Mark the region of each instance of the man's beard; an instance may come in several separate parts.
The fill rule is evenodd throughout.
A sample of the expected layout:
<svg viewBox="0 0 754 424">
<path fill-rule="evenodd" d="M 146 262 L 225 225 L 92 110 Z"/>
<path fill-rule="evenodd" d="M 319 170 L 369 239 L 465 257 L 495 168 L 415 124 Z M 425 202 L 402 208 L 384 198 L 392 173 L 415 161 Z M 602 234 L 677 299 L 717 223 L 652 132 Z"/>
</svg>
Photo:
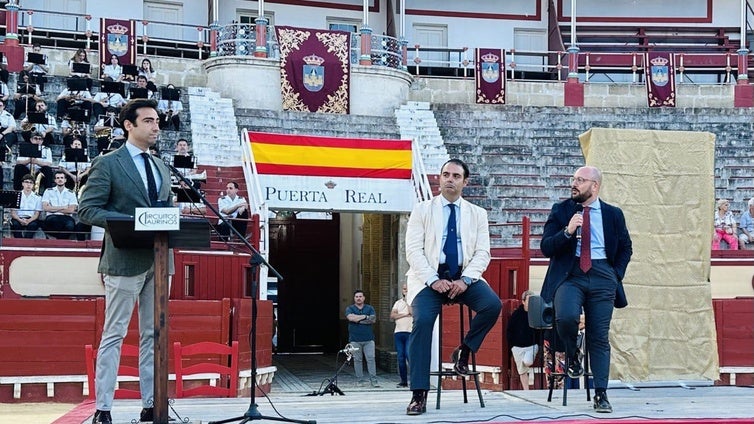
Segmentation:
<svg viewBox="0 0 754 424">
<path fill-rule="evenodd" d="M 575 201 L 577 203 L 581 203 L 585 202 L 588 198 L 589 197 L 587 193 L 579 192 L 578 194 L 574 195 L 572 195 L 571 199 Z"/>
</svg>

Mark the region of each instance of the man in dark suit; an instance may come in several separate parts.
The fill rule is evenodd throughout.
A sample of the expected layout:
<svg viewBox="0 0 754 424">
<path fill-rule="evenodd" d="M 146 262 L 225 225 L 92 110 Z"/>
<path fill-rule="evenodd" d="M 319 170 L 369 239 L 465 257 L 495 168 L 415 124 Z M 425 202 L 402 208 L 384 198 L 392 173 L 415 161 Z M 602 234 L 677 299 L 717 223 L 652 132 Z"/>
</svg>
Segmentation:
<svg viewBox="0 0 754 424">
<path fill-rule="evenodd" d="M 80 199 L 79 217 L 82 222 L 105 228 L 105 233 L 98 270 L 104 277 L 106 306 L 103 333 L 99 348 L 96 372 L 96 412 L 92 423 L 112 423 L 111 411 L 122 343 L 127 331 L 132 312 L 137 301 L 139 306 L 139 328 L 140 332 L 139 363 L 140 386 L 143 408 L 140 421 L 153 421 L 154 344 L 154 249 L 115 248 L 108 227 L 107 218 L 133 216 L 136 207 L 162 206 L 171 204 L 170 175 L 165 164 L 149 155 L 148 149 L 155 144 L 160 133 L 156 102 L 152 100 L 136 99 L 126 104 L 121 111 L 120 120 L 128 134 L 127 142 L 117 150 L 109 154 L 98 157 L 93 161 L 87 186 Z"/>
<path fill-rule="evenodd" d="M 616 290 L 625 303 L 622 286 L 622 281 L 632 254 L 632 245 L 622 210 L 606 203 L 598 198 L 602 180 L 601 170 L 587 166 L 578 169 L 571 180 L 571 198 L 554 205 L 545 225 L 540 248 L 544 255 L 551 259 L 540 294 L 545 302 L 553 302 L 557 334 L 564 346 L 568 363 L 567 372 L 571 378 L 579 378 L 584 372 L 576 341 L 582 307 L 585 315 L 587 343 L 595 389 L 594 408 L 597 412 L 613 412 L 606 395 L 610 363 L 610 348 L 608 336 L 614 305 L 622 306 L 626 305 L 616 300 Z"/>
</svg>

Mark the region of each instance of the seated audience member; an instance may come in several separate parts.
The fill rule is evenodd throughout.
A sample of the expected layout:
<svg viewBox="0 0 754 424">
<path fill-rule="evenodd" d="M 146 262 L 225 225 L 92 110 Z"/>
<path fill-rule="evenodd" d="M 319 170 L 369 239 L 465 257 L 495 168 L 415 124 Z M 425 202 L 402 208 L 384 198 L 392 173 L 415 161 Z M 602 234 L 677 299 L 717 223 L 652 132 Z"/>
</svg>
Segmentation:
<svg viewBox="0 0 754 424">
<path fill-rule="evenodd" d="M 99 120 L 101 116 L 105 114 L 108 108 L 113 108 L 116 114 L 118 113 L 126 101 L 119 92 L 106 92 L 103 86 L 98 93 L 95 94 L 92 99 L 92 109 L 95 120 Z M 105 79 L 105 81 L 109 81 L 109 79 Z"/>
<path fill-rule="evenodd" d="M 736 222 L 731 211 L 729 211 L 729 201 L 726 199 L 719 199 L 716 204 L 717 210 L 714 216 L 714 231 L 712 245 L 712 250 L 721 250 L 720 242 L 725 241 L 729 246 L 730 250 L 738 250 L 738 240 L 736 236 L 737 232 L 736 227 Z"/>
<path fill-rule="evenodd" d="M 0 101 L 0 148 L 4 149 L 3 145 L 7 146 L 11 146 L 17 142 L 17 137 L 15 133 L 16 122 L 12 115 L 5 110 L 6 103 Z"/>
<path fill-rule="evenodd" d="M 0 81 L 6 84 L 8 83 L 10 74 L 8 70 L 7 69 L 8 65 L 7 58 L 5 54 L 2 55 L 2 59 L 0 62 Z"/>
<path fill-rule="evenodd" d="M 117 119 L 117 111 L 113 108 L 107 108 L 105 115 L 101 116 L 94 127 L 94 132 L 97 144 L 97 151 L 100 153 L 120 147 L 125 140 L 125 132 L 121 126 Z"/>
<path fill-rule="evenodd" d="M 173 160 L 173 164 L 184 177 L 191 179 L 191 176 L 197 174 L 196 166 L 197 166 L 195 157 L 193 155 L 190 151 L 189 142 L 184 138 L 179 138 L 176 144 L 176 149 Z M 193 168 L 180 167 L 180 164 L 177 164 L 176 157 L 189 158 L 194 164 Z"/>
<path fill-rule="evenodd" d="M 76 229 L 76 224 L 74 216 L 78 206 L 77 198 L 73 192 L 65 187 L 66 179 L 65 172 L 59 171 L 55 173 L 55 187 L 45 191 L 42 197 L 42 208 L 46 212 L 46 216 L 43 227 L 45 232 L 48 236 L 60 239 L 69 239 Z"/>
<path fill-rule="evenodd" d="M 43 113 L 46 123 L 33 123 L 29 122 L 28 112 L 21 120 L 22 137 L 25 142 L 30 142 L 30 137 L 33 132 L 39 132 L 43 134 L 44 140 L 43 144 L 47 146 L 51 145 L 55 143 L 55 131 L 58 129 L 55 117 L 47 112 L 47 103 L 42 99 L 38 99 L 35 104 L 35 113 Z"/>
<path fill-rule="evenodd" d="M 35 181 L 32 175 L 27 174 L 23 178 L 23 189 L 21 193 L 20 209 L 11 209 L 11 224 L 12 234 L 14 238 L 33 238 L 40 225 L 39 219 L 42 208 L 41 197 L 33 192 Z"/>
<path fill-rule="evenodd" d="M 181 196 L 181 191 L 188 194 L 184 195 L 191 197 L 192 190 L 188 187 L 184 181 L 180 181 L 178 187 L 174 188 L 176 195 L 174 203 L 178 205 L 181 215 L 185 215 L 206 216 L 206 206 L 201 201 L 197 202 L 180 202 Z"/>
<path fill-rule="evenodd" d="M 123 78 L 123 69 L 120 63 L 120 59 L 117 55 L 113 54 L 110 58 L 110 64 L 106 65 L 102 63 L 102 71 L 101 78 L 109 77 L 113 81 L 120 82 Z"/>
<path fill-rule="evenodd" d="M 57 115 L 59 119 L 69 119 L 69 109 L 79 109 L 88 111 L 89 118 L 91 118 L 92 110 L 92 96 L 89 90 L 70 90 L 66 87 L 58 96 L 56 100 L 57 104 Z M 88 124 L 89 122 L 85 120 L 84 122 Z"/>
<path fill-rule="evenodd" d="M 141 63 L 138 70 L 139 76 L 144 76 L 147 80 L 147 88 L 153 92 L 157 92 L 156 81 L 156 73 L 152 66 L 151 62 L 148 58 L 144 58 Z"/>
<path fill-rule="evenodd" d="M 74 71 L 74 63 L 80 63 L 89 65 L 91 63 L 88 61 L 86 49 L 80 48 L 76 52 L 71 58 L 68 63 L 71 78 L 72 77 L 91 78 L 91 73 L 83 73 Z"/>
<path fill-rule="evenodd" d="M 0 81 L 0 100 L 7 103 L 9 101 L 10 97 L 10 92 L 6 82 L 2 81 Z"/>
<path fill-rule="evenodd" d="M 38 86 L 32 83 L 30 74 L 24 70 L 19 76 L 18 90 L 14 95 L 14 111 L 13 115 L 15 119 L 19 119 L 22 115 L 26 113 L 29 108 L 34 106 L 37 100 L 42 100 L 42 94 Z"/>
<path fill-rule="evenodd" d="M 506 336 L 509 348 L 511 349 L 516 367 L 523 390 L 529 390 L 529 372 L 536 358 L 539 348 L 536 342 L 535 334 L 535 330 L 529 326 L 528 309 L 529 297 L 535 293 L 527 289 L 522 295 L 522 303 L 512 314 L 508 321 L 506 332 Z"/>
<path fill-rule="evenodd" d="M 37 84 L 41 92 L 44 92 L 44 85 L 47 81 L 46 76 L 49 72 L 49 67 L 47 63 L 47 56 L 41 53 L 41 45 L 38 43 L 34 43 L 32 47 L 32 53 L 41 54 L 44 63 L 37 63 L 26 61 L 24 64 L 24 71 L 27 71 L 32 77 L 33 82 Z"/>
<path fill-rule="evenodd" d="M 751 248 L 754 244 L 754 197 L 747 202 L 747 210 L 742 213 L 739 225 L 739 249 Z"/>
<path fill-rule="evenodd" d="M 227 192 L 225 196 L 220 197 L 218 201 L 218 208 L 221 215 L 225 218 L 230 221 L 232 225 L 241 235 L 246 236 L 247 227 L 249 215 L 248 205 L 245 199 L 238 195 L 238 185 L 234 180 L 227 184 L 226 188 Z M 222 240 L 230 240 L 231 231 L 228 225 L 220 219 L 217 231 L 220 235 Z"/>
<path fill-rule="evenodd" d="M 83 151 L 85 156 L 85 160 L 80 162 L 70 161 L 66 161 L 65 152 L 60 161 L 58 166 L 59 170 L 65 173 L 66 177 L 65 187 L 73 191 L 78 196 L 78 189 L 86 183 L 87 176 L 90 170 L 91 165 L 88 156 L 81 140 L 78 136 L 74 136 L 70 145 L 70 149 Z"/>
<path fill-rule="evenodd" d="M 141 89 L 147 89 L 146 93 L 147 99 L 154 99 L 154 91 L 150 90 L 147 85 L 147 80 L 145 76 L 139 74 L 136 81 L 136 88 Z M 130 88 L 128 95 L 128 100 L 131 100 L 133 98 L 138 98 L 131 95 L 135 92 Z"/>
<path fill-rule="evenodd" d="M 14 177 L 13 184 L 14 190 L 19 191 L 23 188 L 22 184 L 24 176 L 28 174 L 37 175 L 37 172 L 41 172 L 44 177 L 40 185 L 42 187 L 48 188 L 52 187 L 53 181 L 52 162 L 52 152 L 50 148 L 43 145 L 43 134 L 36 132 L 31 135 L 31 144 L 36 146 L 41 153 L 41 157 L 37 158 L 28 157 L 19 155 L 16 160 L 16 164 L 14 167 Z"/>
<path fill-rule="evenodd" d="M 180 119 L 179 114 L 182 110 L 182 103 L 178 100 L 170 100 L 162 99 L 158 101 L 157 109 L 160 121 L 159 123 L 160 129 L 167 130 L 171 130 L 180 131 Z M 174 84 L 168 84 L 167 89 L 175 90 Z"/>
</svg>

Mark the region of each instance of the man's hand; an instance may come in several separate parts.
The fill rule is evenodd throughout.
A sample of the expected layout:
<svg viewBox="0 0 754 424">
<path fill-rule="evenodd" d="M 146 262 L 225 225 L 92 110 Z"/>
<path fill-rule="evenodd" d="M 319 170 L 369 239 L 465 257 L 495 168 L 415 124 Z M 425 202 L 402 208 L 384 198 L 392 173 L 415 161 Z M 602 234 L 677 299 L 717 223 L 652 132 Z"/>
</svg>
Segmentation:
<svg viewBox="0 0 754 424">
<path fill-rule="evenodd" d="M 582 226 L 583 222 L 583 216 L 581 213 L 577 213 L 572 216 L 572 217 L 567 227 L 567 230 L 570 235 L 573 235 L 576 231 L 578 227 Z"/>
<path fill-rule="evenodd" d="M 450 287 L 447 293 L 446 293 L 449 299 L 454 299 L 458 296 L 464 293 L 468 287 L 464 281 L 459 279 L 454 281 L 450 282 Z"/>
<path fill-rule="evenodd" d="M 452 283 L 448 280 L 444 279 L 438 279 L 430 285 L 430 288 L 441 294 L 446 294 L 450 288 Z"/>
</svg>

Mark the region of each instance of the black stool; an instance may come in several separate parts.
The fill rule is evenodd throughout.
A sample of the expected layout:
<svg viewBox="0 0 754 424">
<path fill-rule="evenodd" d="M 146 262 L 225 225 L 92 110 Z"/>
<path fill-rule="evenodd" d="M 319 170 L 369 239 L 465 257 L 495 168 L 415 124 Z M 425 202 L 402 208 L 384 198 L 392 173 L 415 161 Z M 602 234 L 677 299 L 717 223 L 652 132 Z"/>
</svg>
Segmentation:
<svg viewBox="0 0 754 424">
<path fill-rule="evenodd" d="M 438 370 L 430 372 L 430 376 L 437 376 L 437 388 L 436 409 L 440 409 L 442 386 L 442 381 L 443 377 L 461 376 L 464 403 L 468 403 L 466 376 L 471 377 L 474 381 L 481 408 L 485 407 L 479 382 L 479 373 L 476 369 L 476 364 L 475 353 L 471 352 L 469 373 L 465 376 L 458 373 L 453 369 L 448 370 L 444 370 L 442 364 L 442 336 L 443 332 L 442 313 L 442 307 L 438 316 L 439 324 L 438 362 Z M 467 311 L 468 321 L 470 322 L 472 318 L 472 310 L 468 307 L 462 304 L 459 304 L 459 309 L 460 340 L 459 345 L 463 343 L 465 332 L 464 306 Z"/>
<path fill-rule="evenodd" d="M 547 401 L 551 403 L 556 378 L 562 376 L 564 377 L 563 386 L 563 406 L 567 406 L 567 393 L 569 384 L 571 379 L 567 374 L 568 359 L 566 356 L 566 368 L 563 373 L 556 373 L 557 365 L 556 350 L 556 341 L 559 337 L 557 336 L 554 328 L 551 328 L 550 333 L 550 349 L 552 353 L 552 366 L 550 376 L 548 380 L 549 389 Z M 589 370 L 589 357 L 588 350 L 586 347 L 586 337 L 584 333 L 581 343 L 583 347 L 583 363 L 584 373 L 583 378 L 586 391 L 586 400 L 591 402 L 591 395 L 589 385 L 589 378 L 593 374 L 587 370 Z M 543 344 L 543 359 L 544 357 L 544 342 Z"/>
</svg>

